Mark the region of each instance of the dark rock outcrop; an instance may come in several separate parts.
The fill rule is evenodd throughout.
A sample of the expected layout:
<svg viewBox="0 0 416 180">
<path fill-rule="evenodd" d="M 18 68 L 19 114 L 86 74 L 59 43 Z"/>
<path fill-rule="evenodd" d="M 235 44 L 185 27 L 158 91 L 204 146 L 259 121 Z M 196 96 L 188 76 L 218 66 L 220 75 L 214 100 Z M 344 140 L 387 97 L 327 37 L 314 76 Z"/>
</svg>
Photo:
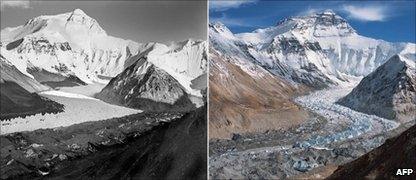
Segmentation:
<svg viewBox="0 0 416 180">
<path fill-rule="evenodd" d="M 408 121 L 416 119 L 416 70 L 414 66 L 414 62 L 403 57 L 396 55 L 384 64 L 376 69 L 375 71 L 367 76 L 353 89 L 351 93 L 338 101 L 339 104 L 349 107 L 357 111 L 360 111 L 368 114 L 372 114 L 389 119 L 395 119 L 401 121 Z"/>
<path fill-rule="evenodd" d="M 106 102 L 121 105 L 146 111 L 158 112 L 169 111 L 188 111 L 194 109 L 194 105 L 190 100 L 186 92 L 179 82 L 166 72 L 149 62 L 144 58 L 142 58 L 126 69 L 120 74 L 111 80 L 107 86 L 102 91 L 96 95 L 96 97 Z"/>
<path fill-rule="evenodd" d="M 31 93 L 26 90 L 14 82 L 8 81 L 0 82 L 0 120 L 3 120 L 18 117 L 23 117 L 40 113 L 56 113 L 64 111 L 64 105 L 58 103 L 48 99 L 44 97 L 42 97 L 35 93 Z"/>
</svg>

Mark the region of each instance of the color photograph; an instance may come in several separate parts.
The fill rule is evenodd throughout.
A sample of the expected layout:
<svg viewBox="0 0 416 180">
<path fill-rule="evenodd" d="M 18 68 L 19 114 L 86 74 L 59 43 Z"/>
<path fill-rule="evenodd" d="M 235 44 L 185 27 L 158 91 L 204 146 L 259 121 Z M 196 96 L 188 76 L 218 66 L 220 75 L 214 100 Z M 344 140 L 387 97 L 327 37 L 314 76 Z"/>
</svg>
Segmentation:
<svg viewBox="0 0 416 180">
<path fill-rule="evenodd" d="M 400 178 L 395 173 L 401 169 L 416 169 L 416 129 L 415 125 L 416 113 L 415 30 L 415 1 L 376 2 L 347 1 L 209 1 L 209 173 L 209 178 L 214 179 L 390 179 Z"/>
<path fill-rule="evenodd" d="M 57 180 L 143 180 L 154 179 L 179 180 L 308 179 L 416 179 L 416 0 L 379 1 L 313 0 L 97 0 L 75 1 L 39 0 L 0 0 L 0 180 L 52 179 Z"/>
</svg>

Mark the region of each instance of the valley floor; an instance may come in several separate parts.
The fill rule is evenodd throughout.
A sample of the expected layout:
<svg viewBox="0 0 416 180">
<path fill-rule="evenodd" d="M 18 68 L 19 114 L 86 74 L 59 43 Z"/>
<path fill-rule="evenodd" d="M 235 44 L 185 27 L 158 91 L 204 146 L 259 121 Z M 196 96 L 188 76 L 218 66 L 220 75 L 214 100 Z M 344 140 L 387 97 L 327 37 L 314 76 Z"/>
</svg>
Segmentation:
<svg viewBox="0 0 416 180">
<path fill-rule="evenodd" d="M 48 98 L 65 106 L 64 112 L 53 114 L 38 114 L 21 118 L 16 118 L 9 120 L 1 121 L 0 134 L 5 134 L 23 131 L 32 131 L 37 129 L 52 128 L 71 125 L 91 121 L 98 121 L 142 112 L 142 111 L 119 106 L 109 104 L 92 97 L 95 93 L 99 92 L 101 85 L 88 85 L 84 86 L 66 87 L 61 90 L 56 91 L 56 90 L 42 92 L 40 95 Z"/>
<path fill-rule="evenodd" d="M 386 133 L 398 127 L 398 123 L 372 115 L 361 113 L 334 103 L 340 98 L 349 93 L 356 83 L 352 84 L 334 87 L 326 90 L 317 91 L 305 96 L 296 98 L 295 102 L 311 112 L 314 116 L 304 123 L 298 126 L 285 131 L 281 130 L 269 131 L 265 133 L 256 133 L 244 134 L 236 136 L 231 140 L 226 140 L 214 139 L 210 141 L 210 178 L 284 178 L 291 177 L 302 174 L 318 167 L 340 165 L 352 160 L 377 147 L 382 144 L 389 135 Z"/>
</svg>

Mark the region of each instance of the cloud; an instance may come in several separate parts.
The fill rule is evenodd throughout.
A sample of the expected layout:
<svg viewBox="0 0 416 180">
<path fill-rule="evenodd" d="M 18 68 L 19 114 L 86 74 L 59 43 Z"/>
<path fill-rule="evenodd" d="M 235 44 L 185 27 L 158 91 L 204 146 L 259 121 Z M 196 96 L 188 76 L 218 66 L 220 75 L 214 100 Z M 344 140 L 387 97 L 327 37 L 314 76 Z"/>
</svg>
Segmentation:
<svg viewBox="0 0 416 180">
<path fill-rule="evenodd" d="M 30 1 L 26 0 L 21 0 L 21 1 L 19 0 L 7 1 L 1 0 L 3 1 L 0 1 L 1 10 L 3 10 L 3 9 L 8 7 L 11 8 L 21 8 L 26 9 L 30 8 Z"/>
<path fill-rule="evenodd" d="M 315 14 L 322 11 L 322 9 L 308 7 L 307 9 L 300 12 L 295 15 L 298 16 L 306 16 L 310 15 Z"/>
<path fill-rule="evenodd" d="M 209 3 L 209 9 L 215 11 L 224 11 L 231 8 L 237 8 L 245 4 L 250 4 L 255 3 L 259 0 L 210 0 Z"/>
<path fill-rule="evenodd" d="M 351 5 L 345 5 L 344 7 L 343 5 L 343 10 L 347 13 L 349 17 L 357 20 L 364 21 L 384 21 L 388 17 L 387 12 L 387 8 L 386 8 L 382 6 L 365 6 L 359 7 Z"/>
<path fill-rule="evenodd" d="M 232 18 L 226 17 L 228 16 L 224 13 L 223 12 L 221 17 L 212 17 L 210 18 L 210 22 L 220 22 L 228 26 L 233 27 L 256 27 L 252 25 L 247 23 L 247 19 L 245 22 L 243 19 Z"/>
</svg>

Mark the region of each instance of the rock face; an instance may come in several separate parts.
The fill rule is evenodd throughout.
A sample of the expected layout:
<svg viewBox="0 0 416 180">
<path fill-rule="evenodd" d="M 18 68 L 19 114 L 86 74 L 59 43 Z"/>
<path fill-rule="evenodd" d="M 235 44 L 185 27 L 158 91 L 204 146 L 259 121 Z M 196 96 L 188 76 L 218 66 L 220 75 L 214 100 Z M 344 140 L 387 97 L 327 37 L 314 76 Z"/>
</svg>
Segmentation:
<svg viewBox="0 0 416 180">
<path fill-rule="evenodd" d="M 400 177 L 400 179 L 412 179 L 415 175 L 408 176 L 396 176 L 397 169 L 416 169 L 416 158 L 415 154 L 416 150 L 416 127 L 415 125 L 398 136 L 387 140 L 384 144 L 359 158 L 338 168 L 328 179 L 372 179 L 396 179 Z"/>
<path fill-rule="evenodd" d="M 395 119 L 401 121 L 408 121 L 416 119 L 416 72 L 415 61 L 402 56 L 396 55 L 391 58 L 391 59 L 364 78 L 362 80 L 352 91 L 352 92 L 337 102 L 340 104 L 349 107 L 355 110 L 369 114 L 373 114 L 382 117 L 390 119 Z"/>
<path fill-rule="evenodd" d="M 99 93 L 95 96 L 104 101 L 147 111 L 188 111 L 195 107 L 194 106 L 188 97 L 188 95 L 179 82 L 165 71 L 148 62 L 146 58 L 142 58 L 136 62 L 110 81 L 108 85 Z"/>
</svg>

